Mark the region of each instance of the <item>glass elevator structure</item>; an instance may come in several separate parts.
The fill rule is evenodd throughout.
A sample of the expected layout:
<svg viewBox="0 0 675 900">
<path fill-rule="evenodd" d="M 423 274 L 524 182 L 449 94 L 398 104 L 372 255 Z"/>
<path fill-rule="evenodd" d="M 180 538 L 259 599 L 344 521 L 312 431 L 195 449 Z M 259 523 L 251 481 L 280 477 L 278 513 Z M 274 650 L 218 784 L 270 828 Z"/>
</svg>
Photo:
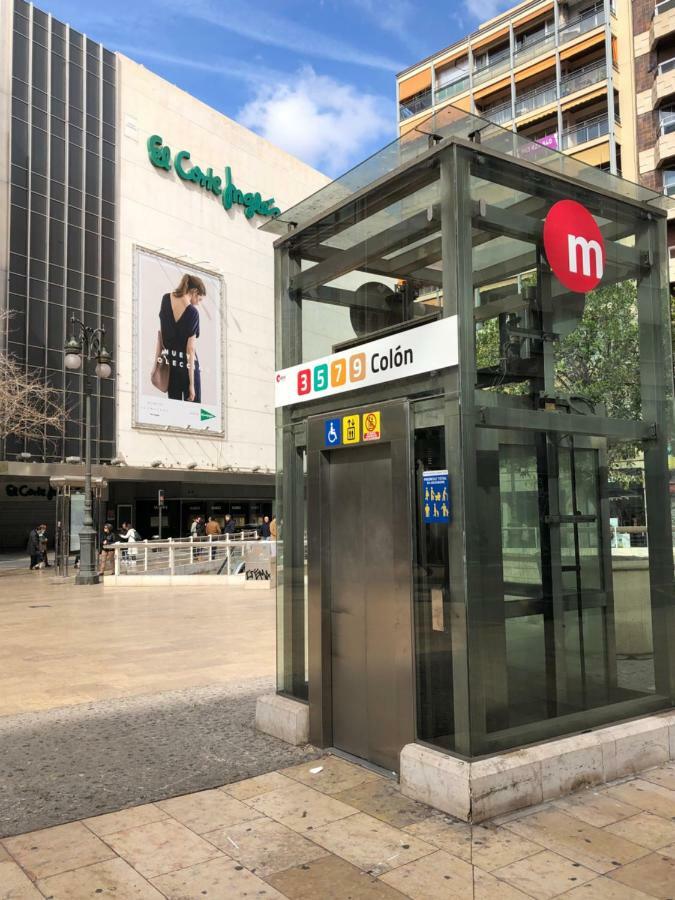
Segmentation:
<svg viewBox="0 0 675 900">
<path fill-rule="evenodd" d="M 468 759 L 670 708 L 675 702 L 675 610 L 668 457 L 672 437 L 673 385 L 665 198 L 449 107 L 265 227 L 279 235 L 275 245 L 277 357 L 278 692 L 309 703 L 310 740 L 396 771 L 401 747 L 415 740 Z M 619 545 L 609 489 L 637 467 L 642 474 L 648 546 L 632 548 Z"/>
</svg>

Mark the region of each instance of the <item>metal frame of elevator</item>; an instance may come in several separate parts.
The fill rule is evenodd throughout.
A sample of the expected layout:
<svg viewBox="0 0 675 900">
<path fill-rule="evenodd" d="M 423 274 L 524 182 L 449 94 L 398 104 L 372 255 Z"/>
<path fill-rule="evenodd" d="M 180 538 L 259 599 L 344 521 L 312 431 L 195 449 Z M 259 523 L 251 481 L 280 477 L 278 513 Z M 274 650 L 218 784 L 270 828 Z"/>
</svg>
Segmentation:
<svg viewBox="0 0 675 900">
<path fill-rule="evenodd" d="M 331 207 L 274 243 L 278 342 L 277 367 L 282 369 L 302 362 L 302 279 L 310 282 L 300 264 L 333 230 L 336 234 L 357 208 L 382 209 L 438 177 L 440 181 L 440 285 L 443 296 L 442 317 L 459 316 L 459 367 L 278 410 L 279 493 L 283 501 L 284 559 L 281 575 L 284 601 L 280 609 L 280 692 L 310 702 L 310 739 L 323 747 L 331 744 L 331 698 L 327 662 L 326 595 L 322 593 L 323 561 L 328 548 L 320 527 L 323 455 L 317 435 L 323 417 L 358 407 L 404 404 L 411 411 L 407 439 L 410 448 L 416 421 L 444 428 L 446 466 L 453 482 L 455 519 L 448 531 L 448 591 L 453 619 L 452 687 L 454 710 L 454 754 L 467 758 L 643 714 L 672 704 L 675 697 L 675 618 L 668 456 L 673 397 L 661 389 L 669 348 L 663 336 L 669 326 L 661 299 L 668 286 L 665 256 L 666 213 L 566 174 L 559 174 L 455 136 L 430 142 L 429 150 Z M 558 654 L 547 675 L 556 704 L 565 701 L 563 613 L 567 602 L 560 581 L 560 526 L 583 523 L 582 513 L 562 514 L 559 508 L 558 472 L 560 452 L 570 452 L 566 440 L 571 434 L 573 447 L 596 450 L 602 471 L 608 440 L 642 442 L 650 542 L 649 575 L 656 670 L 656 696 L 597 707 L 522 725 L 488 730 L 488 719 L 497 720 L 505 703 L 498 666 L 503 652 L 498 637 L 486 637 L 485 623 L 503 619 L 503 587 L 488 584 L 493 569 L 484 565 L 487 552 L 497 552 L 498 534 L 483 542 L 485 517 L 478 456 L 498 441 L 516 441 L 518 434 L 535 443 L 540 472 L 548 482 L 540 515 L 546 519 L 553 620 L 547 640 Z M 481 390 L 476 361 L 471 223 L 497 235 L 523 235 L 527 226 L 515 216 L 502 216 L 476 205 L 469 192 L 471 170 L 475 169 L 551 204 L 558 199 L 592 200 L 607 218 L 618 221 L 613 239 L 630 232 L 637 236 L 634 248 L 615 243 L 616 257 L 639 261 L 637 280 L 643 419 L 614 419 L 601 413 L 528 408 L 521 401 Z M 602 484 L 598 498 L 607 612 L 611 626 L 611 561 L 608 555 L 607 496 Z M 538 250 L 537 264 L 542 333 L 549 331 L 554 298 L 550 274 Z M 543 341 L 540 391 L 553 392 L 552 349 Z M 310 557 L 307 616 L 305 620 L 304 546 L 306 498 Z M 494 265 L 488 275 L 493 281 L 517 271 L 523 260 L 508 260 Z M 407 497 L 416 479 L 410 449 Z M 389 275 L 373 258 L 363 270 Z M 414 639 L 410 627 L 410 673 L 414 671 Z M 414 702 L 405 713 L 414 732 Z M 329 262 L 316 255 L 313 261 L 329 270 Z M 415 507 L 409 502 L 408 513 L 412 522 Z"/>
</svg>

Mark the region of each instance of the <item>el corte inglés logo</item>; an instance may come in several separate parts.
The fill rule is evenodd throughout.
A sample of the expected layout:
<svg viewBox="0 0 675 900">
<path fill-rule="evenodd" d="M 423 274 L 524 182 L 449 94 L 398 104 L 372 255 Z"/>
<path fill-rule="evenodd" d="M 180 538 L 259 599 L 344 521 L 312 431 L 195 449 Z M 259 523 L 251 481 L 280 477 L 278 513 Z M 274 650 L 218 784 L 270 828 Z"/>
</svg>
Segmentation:
<svg viewBox="0 0 675 900">
<path fill-rule="evenodd" d="M 216 174 L 211 166 L 205 172 L 197 165 L 192 165 L 190 151 L 180 149 L 172 160 L 170 147 L 164 144 L 162 136 L 154 134 L 147 139 L 147 150 L 150 161 L 155 167 L 169 171 L 173 167 L 181 180 L 195 183 L 201 188 L 219 198 L 227 211 L 234 205 L 242 205 L 245 209 L 245 216 L 250 219 L 255 215 L 274 217 L 280 215 L 280 209 L 276 207 L 274 197 L 264 200 L 259 192 L 243 192 L 233 184 L 230 166 L 224 166 L 224 178 Z"/>
</svg>

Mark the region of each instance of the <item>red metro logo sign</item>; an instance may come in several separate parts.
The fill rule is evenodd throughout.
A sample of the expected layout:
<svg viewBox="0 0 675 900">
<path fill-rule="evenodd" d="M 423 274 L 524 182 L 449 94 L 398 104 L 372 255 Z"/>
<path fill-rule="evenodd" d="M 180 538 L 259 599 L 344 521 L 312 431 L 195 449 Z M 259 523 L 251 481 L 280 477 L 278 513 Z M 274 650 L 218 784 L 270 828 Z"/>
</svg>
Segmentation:
<svg viewBox="0 0 675 900">
<path fill-rule="evenodd" d="M 605 243 L 601 232 L 594 218 L 588 210 L 578 202 L 570 200 L 562 200 L 553 205 L 544 222 L 543 237 L 546 256 L 551 269 L 560 282 L 571 291 L 578 293 L 587 293 L 598 286 L 604 274 L 606 258 Z"/>
</svg>

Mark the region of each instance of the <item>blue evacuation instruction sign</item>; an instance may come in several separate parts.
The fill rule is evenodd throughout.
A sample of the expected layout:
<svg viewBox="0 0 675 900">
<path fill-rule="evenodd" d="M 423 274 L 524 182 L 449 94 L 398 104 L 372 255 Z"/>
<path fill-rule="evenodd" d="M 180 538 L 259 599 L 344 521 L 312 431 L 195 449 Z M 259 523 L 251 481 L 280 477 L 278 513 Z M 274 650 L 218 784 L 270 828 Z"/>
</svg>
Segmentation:
<svg viewBox="0 0 675 900">
<path fill-rule="evenodd" d="M 423 472 L 423 481 L 422 485 L 424 521 L 426 524 L 433 523 L 449 523 L 451 518 L 451 505 L 448 470 L 431 470 Z"/>
</svg>

